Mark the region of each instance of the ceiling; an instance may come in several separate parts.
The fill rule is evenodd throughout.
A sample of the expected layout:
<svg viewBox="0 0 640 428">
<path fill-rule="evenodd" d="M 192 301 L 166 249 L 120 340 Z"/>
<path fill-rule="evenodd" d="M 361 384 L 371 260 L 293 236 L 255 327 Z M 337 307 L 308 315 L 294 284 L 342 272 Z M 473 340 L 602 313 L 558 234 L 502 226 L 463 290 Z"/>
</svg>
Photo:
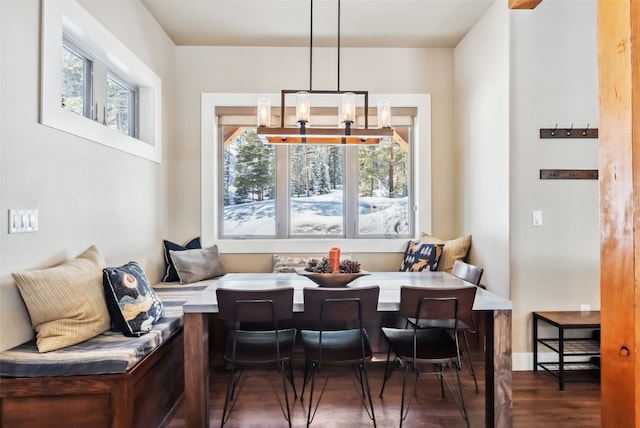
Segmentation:
<svg viewBox="0 0 640 428">
<path fill-rule="evenodd" d="M 176 45 L 209 46 L 267 46 L 282 47 L 309 46 L 311 25 L 310 20 L 311 0 L 140 0 L 159 23 Z M 455 47 L 468 31 L 496 0 L 341 0 L 340 47 Z M 338 0 L 314 0 L 313 5 L 313 46 L 336 46 L 338 31 Z"/>
</svg>

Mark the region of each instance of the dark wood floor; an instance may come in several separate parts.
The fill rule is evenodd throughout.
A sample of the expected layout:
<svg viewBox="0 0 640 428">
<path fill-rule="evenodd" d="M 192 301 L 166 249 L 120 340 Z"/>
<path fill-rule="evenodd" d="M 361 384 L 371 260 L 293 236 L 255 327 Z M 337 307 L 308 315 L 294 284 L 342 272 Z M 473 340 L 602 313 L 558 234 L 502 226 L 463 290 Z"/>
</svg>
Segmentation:
<svg viewBox="0 0 640 428">
<path fill-rule="evenodd" d="M 564 391 L 559 391 L 557 380 L 546 372 L 513 372 L 513 426 L 517 428 L 566 427 L 593 428 L 600 427 L 600 392 L 598 379 L 567 383 Z M 287 427 L 269 381 L 263 377 L 263 373 L 255 373 L 248 376 L 236 401 L 230 419 L 225 426 L 230 428 L 273 427 Z M 336 370 L 330 378 L 312 427 L 322 428 L 345 427 L 368 427 L 372 425 L 360 403 L 359 397 L 348 371 Z M 464 422 L 451 397 L 441 398 L 437 380 L 429 375 L 420 380 L 419 392 L 403 426 L 408 427 L 445 427 L 449 428 L 464 427 Z M 376 360 L 369 367 L 369 375 L 374 399 L 377 427 L 399 427 L 399 414 L 402 372 L 396 372 L 387 384 L 383 400 L 378 397 L 385 362 Z M 464 366 L 462 374 L 464 394 L 472 427 L 484 427 L 484 383 L 483 354 L 474 350 L 472 354 L 479 382 L 480 393 L 476 393 L 468 370 Z M 225 390 L 228 377 L 220 362 L 213 362 L 212 367 L 210 397 L 210 427 L 219 427 Z M 304 427 L 306 420 L 306 401 L 296 400 L 293 407 L 293 427 Z M 185 428 L 184 409 L 180 406 L 168 424 L 169 428 Z M 296 387 L 301 388 L 303 360 L 295 361 Z M 272 374 L 278 380 L 276 371 Z"/>
</svg>

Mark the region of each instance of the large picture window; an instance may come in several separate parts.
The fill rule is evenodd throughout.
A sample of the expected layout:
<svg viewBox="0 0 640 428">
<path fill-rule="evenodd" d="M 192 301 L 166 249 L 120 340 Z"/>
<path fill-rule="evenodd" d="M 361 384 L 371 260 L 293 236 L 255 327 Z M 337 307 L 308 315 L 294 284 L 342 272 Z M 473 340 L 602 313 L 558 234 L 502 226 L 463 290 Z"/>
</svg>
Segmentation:
<svg viewBox="0 0 640 428">
<path fill-rule="evenodd" d="M 324 253 L 333 246 L 339 246 L 343 252 L 367 252 L 374 253 L 405 250 L 407 239 L 418 239 L 421 231 L 431 229 L 431 112 L 430 94 L 370 94 L 370 101 L 374 106 L 378 99 L 390 99 L 392 107 L 392 126 L 396 132 L 393 142 L 372 147 L 351 145 L 261 145 L 256 134 L 256 99 L 264 97 L 270 98 L 273 106 L 278 106 L 279 94 L 256 94 L 202 93 L 201 100 L 201 237 L 203 243 L 216 244 L 225 253 Z"/>
<path fill-rule="evenodd" d="M 303 144 L 275 146 L 261 142 L 253 127 L 223 125 L 219 131 L 224 140 L 221 151 L 219 168 L 221 191 L 220 211 L 219 215 L 221 236 L 227 238 L 370 238 L 409 237 L 413 235 L 412 203 L 411 146 L 409 138 L 413 130 L 409 127 L 398 128 L 393 140 L 374 146 L 352 146 Z M 284 175 L 283 179 L 276 179 L 276 174 Z"/>
</svg>

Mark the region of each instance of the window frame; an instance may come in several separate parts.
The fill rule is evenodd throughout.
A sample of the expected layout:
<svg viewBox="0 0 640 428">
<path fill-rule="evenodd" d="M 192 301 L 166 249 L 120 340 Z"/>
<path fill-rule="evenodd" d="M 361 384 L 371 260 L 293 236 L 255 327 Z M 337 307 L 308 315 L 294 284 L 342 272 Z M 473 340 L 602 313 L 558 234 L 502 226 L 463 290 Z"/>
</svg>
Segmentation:
<svg viewBox="0 0 640 428">
<path fill-rule="evenodd" d="M 394 238 L 407 239 L 415 235 L 413 230 L 403 234 L 389 233 L 367 234 L 360 231 L 361 216 L 359 210 L 360 191 L 359 186 L 361 181 L 357 169 L 347 167 L 360 164 L 359 150 L 362 146 L 351 145 L 335 146 L 343 150 L 342 159 L 343 180 L 342 195 L 343 209 L 340 233 L 328 234 L 294 232 L 292 224 L 294 222 L 291 190 L 292 166 L 292 148 L 301 146 L 285 144 L 271 146 L 273 150 L 274 173 L 273 184 L 275 189 L 274 198 L 275 229 L 272 234 L 254 234 L 248 235 L 228 233 L 224 232 L 225 223 L 223 217 L 225 209 L 224 184 L 222 179 L 218 180 L 218 199 L 217 203 L 218 217 L 218 234 L 220 239 L 342 239 L 389 239 Z M 223 140 L 227 126 L 232 130 L 257 129 L 247 123 L 247 118 L 253 118 L 254 115 L 243 115 L 239 112 L 233 112 L 230 117 L 239 117 L 238 124 L 233 124 L 227 119 L 224 124 L 218 126 L 218 139 Z M 413 155 L 413 125 L 404 125 L 403 128 L 410 129 L 409 142 L 410 149 L 407 156 L 409 180 L 408 186 L 410 197 L 408 201 L 410 207 L 415 205 L 413 193 L 414 184 L 412 163 Z M 218 147 L 218 158 L 224 164 L 225 149 L 221 143 Z M 414 212 L 409 208 L 408 219 L 412 230 L 414 223 Z M 220 174 L 224 175 L 224 171 L 218 170 Z"/>
<path fill-rule="evenodd" d="M 222 239 L 219 234 L 219 212 L 216 207 L 220 199 L 218 178 L 220 173 L 220 153 L 219 146 L 222 142 L 218 130 L 218 122 L 215 113 L 216 106 L 255 106 L 257 99 L 262 97 L 271 99 L 273 105 L 278 105 L 281 94 L 255 94 L 203 93 L 201 97 L 201 239 L 205 245 L 216 243 L 222 252 L 235 253 L 324 253 L 329 247 L 338 246 L 345 252 L 357 252 L 380 253 L 403 251 L 406 246 L 407 238 L 368 238 L 354 239 L 333 237 L 312 239 L 299 238 L 275 239 Z M 414 152 L 411 160 L 414 179 L 414 235 L 412 239 L 419 239 L 419 230 L 431 230 L 431 94 L 369 94 L 370 102 L 375 104 L 378 99 L 390 99 L 393 105 L 415 107 L 417 112 L 414 128 Z"/>
<path fill-rule="evenodd" d="M 76 1 L 43 0 L 42 4 L 41 75 L 41 107 L 40 122 L 44 125 L 159 163 L 162 155 L 161 140 L 162 85 L 159 77 Z M 94 61 L 98 61 L 105 65 L 97 70 L 94 64 L 92 117 L 87 118 L 62 107 L 60 100 L 61 93 L 63 37 L 68 39 L 79 48 L 91 55 Z M 103 122 L 103 112 L 106 107 L 106 77 L 107 69 L 138 89 L 137 126 L 137 137 L 135 138 L 108 127 Z M 104 94 L 96 90 L 96 82 L 105 82 Z M 96 73 L 104 74 L 104 78 L 95 76 Z M 100 106 L 95 112 L 95 102 Z"/>
<path fill-rule="evenodd" d="M 79 58 L 83 60 L 83 100 L 82 117 L 91 118 L 93 113 L 93 81 L 92 77 L 93 71 L 93 58 L 86 52 L 69 38 L 63 36 L 62 50 L 66 50 Z"/>
</svg>

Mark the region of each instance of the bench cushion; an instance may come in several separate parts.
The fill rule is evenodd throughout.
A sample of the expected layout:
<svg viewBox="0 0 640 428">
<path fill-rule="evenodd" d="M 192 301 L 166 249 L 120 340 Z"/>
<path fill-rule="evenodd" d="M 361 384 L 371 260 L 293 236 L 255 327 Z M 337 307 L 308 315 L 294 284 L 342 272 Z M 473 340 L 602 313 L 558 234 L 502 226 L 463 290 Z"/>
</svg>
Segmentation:
<svg viewBox="0 0 640 428">
<path fill-rule="evenodd" d="M 182 305 L 195 294 L 203 290 L 209 283 L 182 285 L 175 283 L 162 283 L 152 286 L 163 303 L 165 314 L 149 332 L 139 337 L 127 337 L 118 331 L 108 331 L 84 342 L 51 352 L 39 353 L 33 340 L 0 353 L 0 377 L 31 377 L 81 375 L 115 373 L 125 373 L 182 327 L 183 323 L 183 314 Z"/>
</svg>

